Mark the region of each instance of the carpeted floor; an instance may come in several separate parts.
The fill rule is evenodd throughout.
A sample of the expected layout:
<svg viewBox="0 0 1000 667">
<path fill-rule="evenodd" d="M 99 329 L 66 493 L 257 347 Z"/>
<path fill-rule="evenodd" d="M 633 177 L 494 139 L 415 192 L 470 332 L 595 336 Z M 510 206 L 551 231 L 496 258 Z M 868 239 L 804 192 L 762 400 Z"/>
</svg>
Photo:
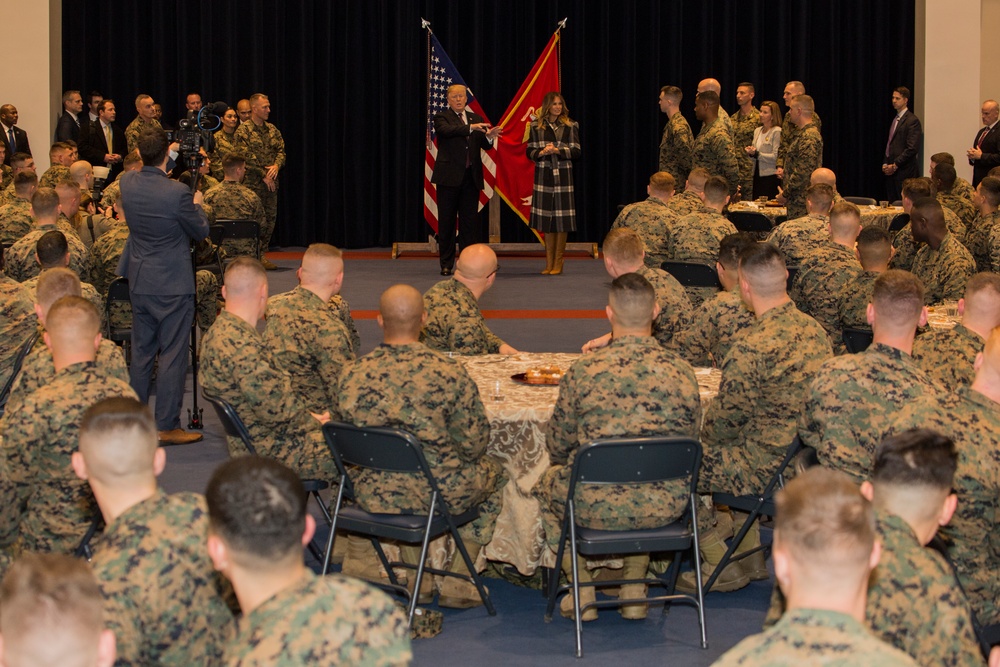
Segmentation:
<svg viewBox="0 0 1000 667">
<path fill-rule="evenodd" d="M 580 256 L 568 258 L 564 275 L 553 277 L 539 276 L 544 257 L 500 257 L 501 268 L 494 287 L 480 301 L 493 332 L 518 349 L 528 351 L 576 352 L 588 340 L 609 331 L 604 311 L 609 280 L 602 261 Z M 692 608 L 676 604 L 665 619 L 655 607 L 644 622 L 626 621 L 614 610 L 603 610 L 598 621 L 584 625 L 584 660 L 590 664 L 603 663 L 706 665 L 745 636 L 759 631 L 770 596 L 771 581 L 754 583 L 741 591 L 726 594 L 712 593 L 705 599 L 709 650 L 699 649 L 696 614 Z M 549 625 L 543 622 L 545 602 L 539 591 L 492 578 L 488 582 L 499 615 L 490 618 L 483 608 L 461 611 L 445 610 L 444 630 L 437 638 L 414 641 L 415 665 L 561 665 L 580 664 L 573 656 L 574 638 L 572 622 L 557 616 Z M 391 260 L 388 249 L 346 253 L 346 275 L 342 292 L 351 305 L 362 340 L 362 354 L 372 350 L 381 340 L 375 318 L 379 295 L 392 284 L 408 283 L 423 291 L 441 279 L 435 257 L 405 256 Z M 185 490 L 203 492 L 212 471 L 227 455 L 221 427 L 210 407 L 202 401 L 205 441 L 192 445 L 167 448 L 167 466 L 160 483 L 170 492 Z M 289 290 L 297 283 L 295 272 L 302 249 L 268 255 L 282 268 L 268 274 L 272 294 Z M 192 408 L 190 381 L 183 407 Z"/>
</svg>

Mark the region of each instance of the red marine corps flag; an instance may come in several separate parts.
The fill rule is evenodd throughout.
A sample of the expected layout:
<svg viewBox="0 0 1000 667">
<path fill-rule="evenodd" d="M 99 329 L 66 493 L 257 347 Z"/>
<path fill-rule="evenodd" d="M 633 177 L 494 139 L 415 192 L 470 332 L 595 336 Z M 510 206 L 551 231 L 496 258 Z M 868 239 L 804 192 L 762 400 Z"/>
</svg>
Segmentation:
<svg viewBox="0 0 1000 667">
<path fill-rule="evenodd" d="M 502 117 L 499 125 L 504 129 L 497 142 L 501 168 L 496 177 L 496 190 L 504 200 L 525 223 L 529 224 L 534 175 L 534 164 L 526 155 L 526 145 L 528 140 L 530 123 L 535 120 L 535 113 L 546 93 L 560 90 L 559 49 L 560 29 L 565 26 L 565 18 L 547 44 Z"/>
</svg>

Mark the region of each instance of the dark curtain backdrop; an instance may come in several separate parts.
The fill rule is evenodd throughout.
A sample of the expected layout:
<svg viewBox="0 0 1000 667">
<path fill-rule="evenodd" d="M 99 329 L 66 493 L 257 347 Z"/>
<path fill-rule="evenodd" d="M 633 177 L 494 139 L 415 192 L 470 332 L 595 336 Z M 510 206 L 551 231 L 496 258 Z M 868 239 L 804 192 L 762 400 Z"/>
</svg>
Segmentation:
<svg viewBox="0 0 1000 667">
<path fill-rule="evenodd" d="M 914 86 L 914 0 L 838 0 L 823 3 L 798 0 L 705 0 L 585 2 L 520 0 L 467 2 L 379 0 L 200 0 L 108 3 L 104 0 L 63 0 L 64 89 L 98 90 L 117 101 L 118 121 L 123 127 L 135 117 L 133 99 L 145 91 L 163 105 L 166 121 L 181 117 L 185 92 L 198 91 L 205 100 L 234 102 L 256 91 L 269 94 L 273 120 L 285 137 L 288 155 L 281 192 L 277 241 L 286 246 L 324 240 L 349 249 L 426 239 L 428 229 L 421 216 L 426 86 L 426 36 L 419 19 L 425 17 L 492 120 L 497 121 L 561 18 L 569 17 L 562 41 L 562 90 L 572 116 L 580 122 L 583 154 L 576 171 L 578 240 L 600 241 L 613 220 L 617 205 L 644 197 L 648 177 L 657 167 L 657 148 L 665 119 L 656 103 L 659 87 L 671 83 L 684 89 L 683 109 L 697 134 L 692 101 L 698 80 L 712 75 L 723 83 L 723 107 L 733 113 L 735 88 L 743 80 L 756 84 L 757 102 L 780 99 L 786 81 L 802 79 L 822 115 L 826 165 L 837 171 L 842 194 L 881 197 L 880 162 L 891 120 L 890 92 L 898 85 Z M 501 235 L 505 241 L 531 241 L 527 228 L 504 206 Z M 910 108 L 923 91 L 915 89 Z"/>
</svg>

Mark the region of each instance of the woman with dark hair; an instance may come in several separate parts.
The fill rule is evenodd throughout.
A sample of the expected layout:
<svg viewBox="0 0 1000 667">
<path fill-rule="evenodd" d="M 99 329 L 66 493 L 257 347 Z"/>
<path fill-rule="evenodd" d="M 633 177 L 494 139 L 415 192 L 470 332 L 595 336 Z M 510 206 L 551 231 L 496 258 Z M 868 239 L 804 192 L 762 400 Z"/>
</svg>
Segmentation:
<svg viewBox="0 0 1000 667">
<path fill-rule="evenodd" d="M 557 275 L 562 273 L 564 251 L 568 232 L 575 231 L 575 208 L 572 161 L 580 157 L 579 125 L 570 119 L 563 97 L 557 92 L 549 92 L 544 97 L 536 119 L 530 126 L 530 133 L 526 151 L 527 157 L 535 162 L 535 170 L 530 222 L 532 228 L 544 234 L 546 253 L 546 267 L 542 274 Z"/>
<path fill-rule="evenodd" d="M 776 101 L 765 101 L 760 107 L 761 126 L 755 129 L 752 145 L 744 148 L 746 154 L 756 159 L 753 180 L 753 195 L 757 197 L 766 196 L 769 200 L 777 195 L 779 181 L 776 168 L 777 151 L 781 141 L 781 135 L 782 115 Z"/>
</svg>

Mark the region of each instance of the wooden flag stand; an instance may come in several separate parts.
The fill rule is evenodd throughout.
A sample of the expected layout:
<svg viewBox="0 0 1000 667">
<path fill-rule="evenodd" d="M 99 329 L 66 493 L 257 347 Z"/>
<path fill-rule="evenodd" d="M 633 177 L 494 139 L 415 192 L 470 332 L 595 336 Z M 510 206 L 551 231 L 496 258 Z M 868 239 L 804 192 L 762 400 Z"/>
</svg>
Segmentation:
<svg viewBox="0 0 1000 667">
<path fill-rule="evenodd" d="M 514 254 L 537 253 L 539 257 L 544 257 L 544 246 L 540 243 L 502 243 L 500 236 L 500 204 L 498 195 L 490 198 L 489 209 L 489 245 L 497 255 Z M 418 252 L 434 254 L 438 254 L 438 245 L 432 234 L 426 243 L 393 243 L 391 257 L 395 259 L 405 252 Z M 597 243 L 587 242 L 566 243 L 566 252 L 584 252 L 596 260 L 599 256 Z"/>
</svg>

